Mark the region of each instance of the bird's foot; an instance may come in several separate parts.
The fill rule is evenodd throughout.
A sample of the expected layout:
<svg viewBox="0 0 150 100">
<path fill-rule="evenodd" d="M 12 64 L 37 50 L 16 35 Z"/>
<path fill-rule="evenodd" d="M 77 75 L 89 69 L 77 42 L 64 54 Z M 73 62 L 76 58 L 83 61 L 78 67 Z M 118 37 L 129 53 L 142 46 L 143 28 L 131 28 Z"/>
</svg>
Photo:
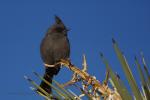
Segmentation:
<svg viewBox="0 0 150 100">
<path fill-rule="evenodd" d="M 55 67 L 55 65 L 51 65 L 44 63 L 44 66 L 47 67 Z"/>
</svg>

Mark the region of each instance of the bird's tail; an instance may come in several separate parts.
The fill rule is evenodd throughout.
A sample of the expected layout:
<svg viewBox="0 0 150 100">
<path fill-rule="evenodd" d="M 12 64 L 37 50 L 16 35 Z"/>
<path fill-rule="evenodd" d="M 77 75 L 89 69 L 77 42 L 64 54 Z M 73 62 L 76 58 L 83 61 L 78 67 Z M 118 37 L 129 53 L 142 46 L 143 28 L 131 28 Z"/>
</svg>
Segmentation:
<svg viewBox="0 0 150 100">
<path fill-rule="evenodd" d="M 53 75 L 54 75 L 52 72 L 51 68 L 46 68 L 45 71 L 45 73 L 43 77 L 45 80 L 52 84 Z M 40 83 L 40 87 L 46 91 L 46 92 L 50 94 L 52 91 L 51 87 L 46 83 L 43 81 Z M 41 92 L 41 91 L 40 90 L 40 92 Z"/>
<path fill-rule="evenodd" d="M 52 80 L 54 75 L 57 75 L 60 69 L 60 65 L 57 65 L 57 66 L 50 68 L 52 67 L 49 67 L 45 69 L 45 73 L 43 77 L 43 78 L 51 84 L 52 84 Z M 52 88 L 49 86 L 51 85 L 49 85 L 43 81 L 40 83 L 40 87 L 46 91 L 47 93 L 51 94 L 52 92 Z M 40 92 L 42 91 L 37 90 Z"/>
</svg>

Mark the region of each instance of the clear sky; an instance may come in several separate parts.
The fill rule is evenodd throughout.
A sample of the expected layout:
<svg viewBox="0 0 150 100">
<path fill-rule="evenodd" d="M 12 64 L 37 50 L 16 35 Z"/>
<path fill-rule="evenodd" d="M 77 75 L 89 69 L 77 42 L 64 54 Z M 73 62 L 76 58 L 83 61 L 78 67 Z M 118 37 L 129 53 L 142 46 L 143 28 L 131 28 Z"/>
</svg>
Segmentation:
<svg viewBox="0 0 150 100">
<path fill-rule="evenodd" d="M 112 46 L 111 38 L 114 37 L 127 58 L 132 69 L 135 70 L 134 61 L 134 57 L 136 54 L 139 58 L 139 52 L 142 51 L 144 52 L 147 62 L 150 61 L 150 1 L 148 0 L 0 0 L 0 69 L 0 100 L 41 100 L 41 97 L 38 96 L 29 89 L 30 85 L 22 76 L 27 75 L 39 83 L 40 82 L 32 73 L 33 70 L 43 75 L 44 69 L 43 64 L 40 57 L 39 48 L 40 43 L 47 29 L 54 21 L 54 15 L 60 16 L 64 22 L 71 30 L 68 34 L 70 40 L 71 46 L 71 59 L 73 63 L 81 68 L 82 60 L 82 54 L 85 53 L 87 57 L 87 61 L 89 66 L 88 71 L 91 75 L 95 75 L 101 82 L 104 78 L 105 74 L 105 68 L 104 64 L 100 61 L 99 52 L 102 51 L 109 61 L 115 72 L 119 73 L 122 80 L 126 83 L 125 78 L 122 73 L 122 69 Z M 70 72 L 66 69 L 64 67 L 56 78 L 54 79 L 60 82 L 66 82 L 69 78 Z M 136 76 L 136 80 L 139 80 L 136 70 L 133 74 Z"/>
</svg>

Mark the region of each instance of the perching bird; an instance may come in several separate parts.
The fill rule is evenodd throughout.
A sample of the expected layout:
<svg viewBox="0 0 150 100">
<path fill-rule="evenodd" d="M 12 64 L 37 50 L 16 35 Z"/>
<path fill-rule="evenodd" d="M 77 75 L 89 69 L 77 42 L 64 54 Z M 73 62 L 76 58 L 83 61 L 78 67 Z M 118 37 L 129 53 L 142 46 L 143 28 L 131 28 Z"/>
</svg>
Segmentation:
<svg viewBox="0 0 150 100">
<path fill-rule="evenodd" d="M 70 46 L 69 41 L 67 37 L 67 34 L 68 30 L 64 24 L 63 23 L 61 19 L 57 16 L 55 16 L 55 22 L 48 30 L 46 34 L 41 43 L 40 48 L 41 57 L 44 63 L 50 65 L 54 65 L 56 66 L 52 67 L 45 67 L 45 73 L 43 77 L 44 77 L 44 79 L 51 83 L 52 83 L 52 78 L 53 80 L 54 75 L 57 75 L 60 69 L 61 65 L 56 65 L 55 64 L 59 62 L 62 59 L 68 59 L 70 54 Z M 51 87 L 44 82 L 42 81 L 40 85 L 46 92 L 51 93 L 52 91 L 51 92 Z"/>
</svg>

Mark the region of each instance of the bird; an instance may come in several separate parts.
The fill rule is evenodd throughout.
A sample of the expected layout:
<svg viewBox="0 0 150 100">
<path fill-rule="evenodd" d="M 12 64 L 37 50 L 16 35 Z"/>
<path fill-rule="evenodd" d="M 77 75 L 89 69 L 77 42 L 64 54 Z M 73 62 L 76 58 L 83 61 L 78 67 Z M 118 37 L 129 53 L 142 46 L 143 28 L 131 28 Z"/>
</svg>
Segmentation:
<svg viewBox="0 0 150 100">
<path fill-rule="evenodd" d="M 50 65 L 54 65 L 53 67 L 49 67 L 45 66 L 45 72 L 43 76 L 43 78 L 47 81 L 52 84 L 52 81 L 53 77 L 57 75 L 60 70 L 61 66 L 60 64 L 56 64 L 62 59 L 69 59 L 70 53 L 70 45 L 68 37 L 68 33 L 69 29 L 67 29 L 67 28 L 64 24 L 62 20 L 57 16 L 55 16 L 55 23 L 49 27 L 44 37 L 41 42 L 40 48 L 40 52 L 42 60 L 43 60 L 44 64 Z M 43 81 L 40 83 L 40 87 L 44 89 L 47 93 L 51 94 L 52 92 L 52 88 L 47 84 Z"/>
</svg>

